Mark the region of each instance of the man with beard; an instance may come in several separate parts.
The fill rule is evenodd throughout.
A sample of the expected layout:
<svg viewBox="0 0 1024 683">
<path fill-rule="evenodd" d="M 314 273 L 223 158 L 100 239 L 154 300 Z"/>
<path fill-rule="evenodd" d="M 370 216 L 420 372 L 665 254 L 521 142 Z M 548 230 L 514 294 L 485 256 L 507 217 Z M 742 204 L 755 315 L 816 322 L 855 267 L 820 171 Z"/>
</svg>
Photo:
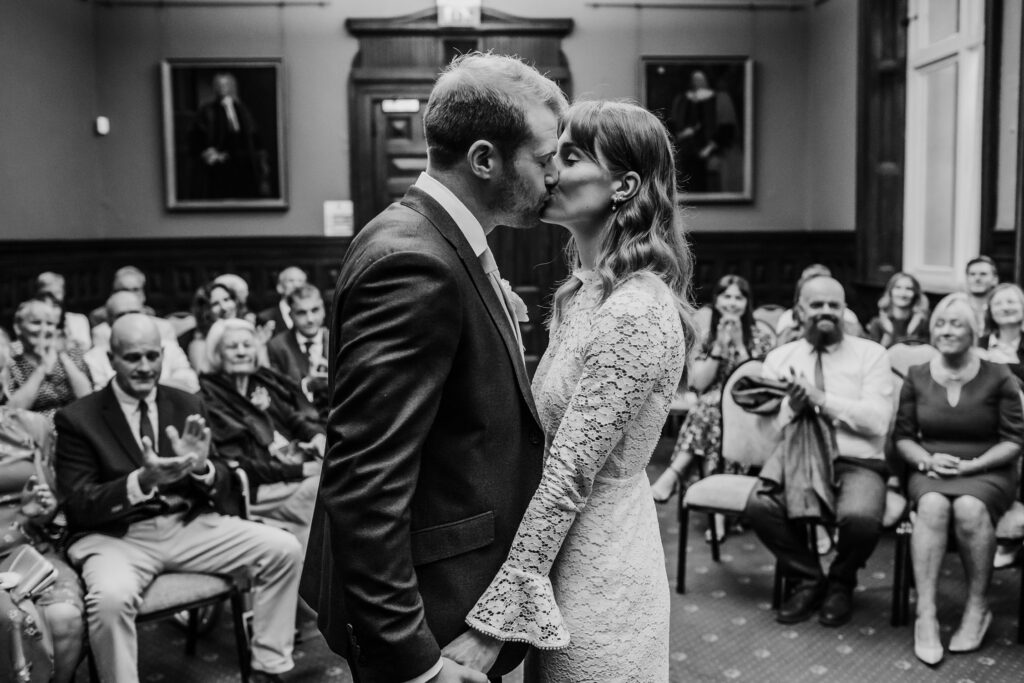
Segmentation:
<svg viewBox="0 0 1024 683">
<path fill-rule="evenodd" d="M 358 233 L 345 255 L 335 293 L 329 352 L 331 406 L 327 429 L 328 442 L 303 578 L 302 595 L 319 613 L 319 625 L 332 649 L 345 656 L 357 682 L 488 681 L 487 676 L 442 656 L 442 648 L 466 630 L 465 617 L 500 568 L 541 475 L 544 437 L 532 398 L 512 303 L 503 289 L 485 236 L 497 226 L 532 228 L 559 175 L 555 163 L 558 120 L 567 103 L 558 86 L 515 58 L 474 53 L 456 58 L 435 83 L 424 114 L 428 167 L 401 201 L 388 207 Z M 506 643 L 489 675 L 500 676 L 517 666 L 526 646 Z"/>
<path fill-rule="evenodd" d="M 777 622 L 789 624 L 805 621 L 820 609 L 819 622 L 827 626 L 840 626 L 850 619 L 857 572 L 873 552 L 881 533 L 886 491 L 886 467 L 883 448 L 893 412 L 893 379 L 884 347 L 870 340 L 844 335 L 842 323 L 846 295 L 838 280 L 822 276 L 804 282 L 796 305 L 805 324 L 803 337 L 772 350 L 764 360 L 764 376 L 789 382 L 789 390 L 776 419 L 781 427 L 805 410 L 814 410 L 833 426 L 838 456 L 833 463 L 835 490 L 835 520 L 838 531 L 836 556 L 825 576 L 816 553 L 807 543 L 808 520 L 788 518 L 784 490 L 762 480 L 751 493 L 744 517 L 765 545 L 777 556 L 784 574 L 796 583 L 795 591 L 778 610 Z"/>
</svg>

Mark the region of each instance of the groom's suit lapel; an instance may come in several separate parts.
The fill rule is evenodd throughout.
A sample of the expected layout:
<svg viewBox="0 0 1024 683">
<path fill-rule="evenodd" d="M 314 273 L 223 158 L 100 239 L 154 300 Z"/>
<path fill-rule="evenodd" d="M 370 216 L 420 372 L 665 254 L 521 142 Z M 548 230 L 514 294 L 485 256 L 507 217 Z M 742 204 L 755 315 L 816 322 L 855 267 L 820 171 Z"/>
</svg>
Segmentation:
<svg viewBox="0 0 1024 683">
<path fill-rule="evenodd" d="M 537 424 L 540 422 L 533 398 L 524 360 L 517 341 L 511 328 L 504 308 L 468 241 L 453 219 L 434 199 L 418 188 L 411 187 L 401 202 L 426 217 L 439 233 L 457 252 L 503 341 L 507 352 L 513 364 L 520 389 Z"/>
</svg>

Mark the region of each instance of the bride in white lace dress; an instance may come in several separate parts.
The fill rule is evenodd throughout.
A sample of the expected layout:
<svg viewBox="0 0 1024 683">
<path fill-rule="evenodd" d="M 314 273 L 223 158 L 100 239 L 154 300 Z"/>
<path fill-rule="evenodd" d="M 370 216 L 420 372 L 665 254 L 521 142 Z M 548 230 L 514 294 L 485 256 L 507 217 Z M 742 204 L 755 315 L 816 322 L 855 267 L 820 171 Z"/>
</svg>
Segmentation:
<svg viewBox="0 0 1024 683">
<path fill-rule="evenodd" d="M 692 263 L 677 215 L 672 148 L 662 124 L 646 110 L 626 103 L 584 102 L 570 108 L 559 143 L 560 178 L 542 220 L 567 227 L 572 232 L 572 276 L 556 291 L 549 346 L 537 370 L 532 386 L 546 435 L 547 448 L 543 479 L 529 506 L 505 564 L 466 619 L 472 629 L 446 649 L 446 655 L 485 671 L 502 641 L 526 641 L 539 649 L 539 680 L 566 683 L 621 681 L 668 682 L 669 590 L 656 514 L 645 469 L 658 441 L 694 337 L 687 294 Z"/>
</svg>

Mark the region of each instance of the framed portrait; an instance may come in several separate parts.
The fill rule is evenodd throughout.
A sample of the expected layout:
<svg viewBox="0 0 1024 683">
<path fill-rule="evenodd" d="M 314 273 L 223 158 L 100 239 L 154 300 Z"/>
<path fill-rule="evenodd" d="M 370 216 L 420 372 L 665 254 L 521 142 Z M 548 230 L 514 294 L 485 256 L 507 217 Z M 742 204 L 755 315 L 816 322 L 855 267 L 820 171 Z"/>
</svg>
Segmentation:
<svg viewBox="0 0 1024 683">
<path fill-rule="evenodd" d="M 646 108 L 662 118 L 675 144 L 678 182 L 684 203 L 749 202 L 753 201 L 753 60 L 746 57 L 641 57 L 641 100 Z"/>
<path fill-rule="evenodd" d="M 283 210 L 287 208 L 282 83 L 282 64 L 280 59 L 172 59 L 161 62 L 166 205 L 169 210 Z"/>
</svg>

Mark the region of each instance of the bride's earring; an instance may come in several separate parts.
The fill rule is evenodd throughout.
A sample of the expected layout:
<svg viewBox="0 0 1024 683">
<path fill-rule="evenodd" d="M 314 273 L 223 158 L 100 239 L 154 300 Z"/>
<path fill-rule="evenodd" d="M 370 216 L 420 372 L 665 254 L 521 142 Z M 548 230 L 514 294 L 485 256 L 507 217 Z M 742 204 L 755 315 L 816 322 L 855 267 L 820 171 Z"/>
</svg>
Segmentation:
<svg viewBox="0 0 1024 683">
<path fill-rule="evenodd" d="M 611 211 L 616 212 L 619 207 L 624 200 L 624 196 L 620 193 L 614 193 L 611 198 Z"/>
</svg>

